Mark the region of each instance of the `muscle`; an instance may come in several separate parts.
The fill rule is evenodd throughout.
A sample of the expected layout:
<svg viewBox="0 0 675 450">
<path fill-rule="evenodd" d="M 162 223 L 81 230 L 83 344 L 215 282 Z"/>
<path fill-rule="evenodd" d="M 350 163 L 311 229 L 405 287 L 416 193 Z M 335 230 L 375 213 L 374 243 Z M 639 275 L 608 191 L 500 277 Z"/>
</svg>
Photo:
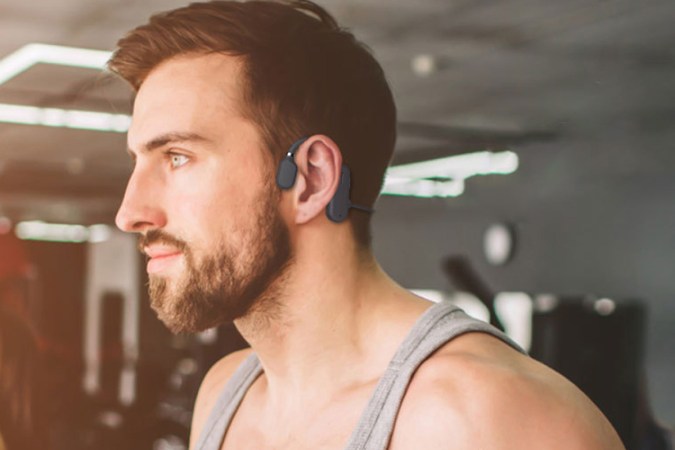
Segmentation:
<svg viewBox="0 0 675 450">
<path fill-rule="evenodd" d="M 526 356 L 521 355 L 495 339 L 485 335 L 473 334 L 461 337 L 442 348 L 420 366 L 413 379 L 402 404 L 390 446 L 392 450 L 410 448 L 441 449 L 567 449 L 609 450 L 623 448 L 617 435 L 595 405 L 574 385 L 550 369 Z"/>
</svg>

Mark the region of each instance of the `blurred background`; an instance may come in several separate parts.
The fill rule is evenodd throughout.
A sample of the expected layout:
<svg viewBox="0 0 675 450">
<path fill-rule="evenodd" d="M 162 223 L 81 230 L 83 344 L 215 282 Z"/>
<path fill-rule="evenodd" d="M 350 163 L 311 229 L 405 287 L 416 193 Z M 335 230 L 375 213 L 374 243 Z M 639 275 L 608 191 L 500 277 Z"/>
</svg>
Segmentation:
<svg viewBox="0 0 675 450">
<path fill-rule="evenodd" d="M 373 219 L 374 251 L 386 271 L 403 285 L 433 300 L 452 299 L 472 313 L 505 328 L 537 358 L 569 376 L 602 408 L 631 449 L 669 449 L 667 428 L 675 427 L 675 30 L 675 3 L 671 0 L 419 0 L 322 0 L 318 1 L 372 49 L 391 81 L 399 112 L 399 139 L 386 186 Z M 135 250 L 135 238 L 115 231 L 113 220 L 131 170 L 124 143 L 132 99 L 130 88 L 100 70 L 119 37 L 154 13 L 186 4 L 175 0 L 51 0 L 37 4 L 16 0 L 2 0 L 0 7 L 0 320 L 0 347 L 21 347 L 10 363 L 0 361 L 0 376 L 8 380 L 7 367 L 34 373 L 30 400 L 12 392 L 15 403 L 35 402 L 31 442 L 13 448 L 93 449 L 184 449 L 196 388 L 210 363 L 245 344 L 230 325 L 195 336 L 171 336 L 148 307 L 142 258 Z M 6 428 L 17 425 L 0 412 L 0 433 L 13 450 Z"/>
</svg>

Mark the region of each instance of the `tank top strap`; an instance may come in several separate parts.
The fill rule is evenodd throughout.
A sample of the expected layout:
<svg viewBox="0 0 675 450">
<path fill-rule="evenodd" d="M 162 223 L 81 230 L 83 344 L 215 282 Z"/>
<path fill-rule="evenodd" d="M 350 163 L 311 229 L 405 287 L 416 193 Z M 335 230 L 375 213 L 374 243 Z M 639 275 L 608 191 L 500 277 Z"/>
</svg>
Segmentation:
<svg viewBox="0 0 675 450">
<path fill-rule="evenodd" d="M 488 324 L 468 316 L 460 309 L 448 302 L 442 302 L 432 306 L 422 314 L 398 349 L 379 382 L 347 444 L 346 450 L 385 450 L 388 446 L 401 403 L 414 373 L 421 364 L 435 351 L 454 338 L 469 332 L 481 332 L 493 335 L 520 352 L 525 353 L 517 344 L 500 331 Z"/>
<path fill-rule="evenodd" d="M 238 407 L 242 401 L 244 396 L 250 387 L 262 372 L 262 367 L 256 355 L 251 353 L 237 369 L 227 383 L 206 421 L 196 446 L 196 450 L 219 450 L 228 427 Z"/>
</svg>

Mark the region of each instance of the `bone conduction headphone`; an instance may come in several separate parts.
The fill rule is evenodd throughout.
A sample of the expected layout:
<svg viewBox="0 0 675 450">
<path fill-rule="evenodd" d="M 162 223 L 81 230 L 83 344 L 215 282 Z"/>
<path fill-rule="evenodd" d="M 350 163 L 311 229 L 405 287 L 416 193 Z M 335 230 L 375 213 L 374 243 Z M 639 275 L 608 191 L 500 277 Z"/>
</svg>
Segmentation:
<svg viewBox="0 0 675 450">
<path fill-rule="evenodd" d="M 374 213 L 373 209 L 363 206 L 351 203 L 350 196 L 350 188 L 351 176 L 349 168 L 343 163 L 341 173 L 339 185 L 333 197 L 326 207 L 326 214 L 329 219 L 336 223 L 340 223 L 346 219 L 350 208 L 356 209 L 368 213 Z M 279 165 L 276 177 L 276 184 L 283 190 L 288 190 L 293 186 L 296 178 L 297 170 L 297 166 L 294 160 L 294 155 L 307 138 L 301 138 L 290 147 L 286 155 Z"/>
</svg>

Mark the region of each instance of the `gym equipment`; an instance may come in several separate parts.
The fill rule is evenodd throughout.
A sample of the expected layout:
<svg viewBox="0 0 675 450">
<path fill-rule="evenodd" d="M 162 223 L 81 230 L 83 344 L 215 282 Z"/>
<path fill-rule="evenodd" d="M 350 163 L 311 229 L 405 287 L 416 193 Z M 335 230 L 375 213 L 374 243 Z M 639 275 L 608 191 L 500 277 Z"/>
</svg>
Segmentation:
<svg viewBox="0 0 675 450">
<path fill-rule="evenodd" d="M 532 343 L 530 355 L 563 375 L 578 386 L 603 412 L 615 428 L 628 450 L 673 450 L 673 432 L 659 425 L 653 416 L 648 402 L 644 364 L 646 325 L 646 309 L 643 302 L 636 300 L 617 301 L 610 299 L 591 296 L 567 296 L 541 295 L 535 297 L 532 321 Z M 457 289 L 471 293 L 483 302 L 490 312 L 492 325 L 504 330 L 495 310 L 494 293 L 473 269 L 469 260 L 463 256 L 452 256 L 442 260 L 442 268 Z"/>
<path fill-rule="evenodd" d="M 636 300 L 618 301 L 590 296 L 558 297 L 548 295 L 536 297 L 534 302 L 531 356 L 564 375 L 592 399 L 614 426 L 628 450 L 668 450 L 673 448 L 667 431 L 658 425 L 652 415 L 647 398 L 644 364 L 646 324 L 646 310 L 643 302 Z"/>
<path fill-rule="evenodd" d="M 464 256 L 452 256 L 445 258 L 442 262 L 442 268 L 444 272 L 456 289 L 471 293 L 483 303 L 487 307 L 490 314 L 490 324 L 502 331 L 506 331 L 498 316 L 495 309 L 495 294 L 481 278 L 473 268 L 468 258 Z"/>
</svg>

